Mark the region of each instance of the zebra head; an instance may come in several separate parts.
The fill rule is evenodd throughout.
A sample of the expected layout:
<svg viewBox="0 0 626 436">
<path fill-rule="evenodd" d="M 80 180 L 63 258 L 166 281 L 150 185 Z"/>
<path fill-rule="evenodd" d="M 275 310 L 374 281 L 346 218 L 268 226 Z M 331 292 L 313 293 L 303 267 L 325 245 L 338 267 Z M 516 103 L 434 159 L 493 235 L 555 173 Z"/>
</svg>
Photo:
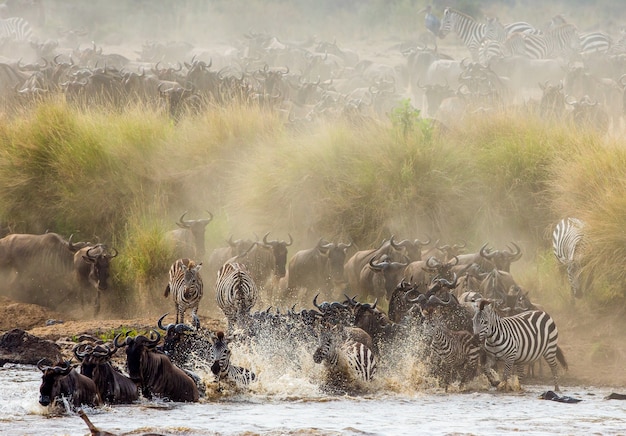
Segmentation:
<svg viewBox="0 0 626 436">
<path fill-rule="evenodd" d="M 326 360 L 330 365 L 336 364 L 337 360 L 336 344 L 336 340 L 332 332 L 328 331 L 323 333 L 318 347 L 315 351 L 313 355 L 313 359 L 315 363 L 321 363 Z"/>
<path fill-rule="evenodd" d="M 184 278 L 185 288 L 184 292 L 185 294 L 185 298 L 191 298 L 195 292 L 196 288 L 201 285 L 199 283 L 199 271 L 203 263 L 201 262 L 197 264 L 193 261 L 190 260 L 185 269 L 184 274 Z"/>
<path fill-rule="evenodd" d="M 439 34 L 440 38 L 444 38 L 452 29 L 453 23 L 455 20 L 456 14 L 454 10 L 448 7 L 444 11 L 440 29 L 439 30 Z"/>
<path fill-rule="evenodd" d="M 477 302 L 477 310 L 473 318 L 473 334 L 478 335 L 480 343 L 484 343 L 485 340 L 489 332 L 490 321 L 493 314 L 494 314 L 493 310 L 492 301 L 487 299 L 482 299 Z"/>
<path fill-rule="evenodd" d="M 211 371 L 217 379 L 223 378 L 227 376 L 230 363 L 231 352 L 225 339 L 224 332 L 219 330 L 216 335 L 217 336 L 211 348 L 209 355 L 209 360 L 213 362 L 211 365 Z"/>
</svg>

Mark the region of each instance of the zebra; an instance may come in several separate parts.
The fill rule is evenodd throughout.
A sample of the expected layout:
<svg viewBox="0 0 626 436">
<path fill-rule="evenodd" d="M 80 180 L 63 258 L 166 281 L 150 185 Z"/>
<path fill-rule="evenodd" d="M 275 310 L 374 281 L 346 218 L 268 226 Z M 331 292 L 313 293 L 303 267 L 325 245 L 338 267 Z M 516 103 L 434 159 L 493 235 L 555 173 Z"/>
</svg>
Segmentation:
<svg viewBox="0 0 626 436">
<path fill-rule="evenodd" d="M 580 264 L 582 256 L 583 238 L 583 231 L 585 224 L 582 220 L 576 218 L 568 217 L 558 222 L 552 234 L 552 244 L 554 254 L 559 262 L 566 267 L 567 275 L 573 296 L 577 298 L 581 298 L 583 293 L 580 281 Z"/>
<path fill-rule="evenodd" d="M 453 331 L 446 326 L 440 316 L 429 313 L 422 324 L 424 333 L 430 340 L 430 348 L 435 372 L 447 393 L 450 382 L 454 379 L 458 379 L 461 386 L 476 376 L 481 355 L 481 349 L 477 337 L 468 331 Z"/>
<path fill-rule="evenodd" d="M 538 310 L 524 312 L 508 317 L 500 317 L 497 313 L 491 300 L 483 299 L 478 302 L 477 311 L 473 319 L 473 326 L 474 334 L 478 335 L 480 343 L 487 355 L 487 364 L 482 368 L 492 385 L 506 388 L 508 379 L 516 365 L 535 362 L 543 356 L 550 366 L 555 386 L 555 391 L 559 392 L 557 359 L 566 371 L 568 367 L 562 351 L 558 346 L 558 332 L 555 322 L 546 312 Z M 504 374 L 502 382 L 498 384 L 491 374 L 491 368 L 497 359 L 504 361 Z"/>
<path fill-rule="evenodd" d="M 196 318 L 199 303 L 203 296 L 203 282 L 199 273 L 202 263 L 196 264 L 194 261 L 187 258 L 175 260 L 169 271 L 169 281 L 164 293 L 164 297 L 168 297 L 171 291 L 177 312 L 176 323 L 184 324 L 184 312 L 188 309 L 192 309 L 192 316 Z"/>
<path fill-rule="evenodd" d="M 259 296 L 259 292 L 256 284 L 247 268 L 242 264 L 234 262 L 227 262 L 222 266 L 218 272 L 216 286 L 216 296 L 217 304 L 226 316 L 228 323 L 229 331 L 232 331 L 236 324 L 245 320 L 245 317 L 249 316 L 250 311 L 257 301 Z"/>
<path fill-rule="evenodd" d="M 597 32 L 591 32 L 585 33 L 580 35 L 580 39 L 581 53 L 604 53 L 608 52 L 612 45 L 612 40 L 610 36 L 603 32 L 595 31 Z"/>
<path fill-rule="evenodd" d="M 542 32 L 527 22 L 519 21 L 520 22 L 515 22 L 504 25 L 504 29 L 506 33 L 507 37 L 511 35 L 516 33 L 531 34 L 542 34 Z"/>
<path fill-rule="evenodd" d="M 28 21 L 21 17 L 12 17 L 4 19 L 0 19 L 0 40 L 6 40 L 18 42 L 30 42 L 33 36 L 32 29 Z"/>
<path fill-rule="evenodd" d="M 474 18 L 451 8 L 445 8 L 439 34 L 442 39 L 451 31 L 455 31 L 470 52 L 474 61 L 478 60 L 478 53 L 481 42 L 486 39 L 499 41 L 503 41 L 506 37 L 506 33 L 502 25 L 497 18 L 490 18 L 486 24 L 477 22 Z"/>
<path fill-rule="evenodd" d="M 533 59 L 545 59 L 576 54 L 580 53 L 580 38 L 577 30 L 575 26 L 570 24 L 565 24 L 552 29 L 544 34 L 529 33 L 527 32 L 510 34 L 504 43 L 507 54 L 524 56 Z"/>
<path fill-rule="evenodd" d="M 230 364 L 231 351 L 228 347 L 228 342 L 225 338 L 224 331 L 218 331 L 209 352 L 209 362 L 211 362 L 211 371 L 214 375 L 217 382 L 224 380 L 235 383 L 238 386 L 248 386 L 257 380 L 256 374 L 250 370 Z"/>
<path fill-rule="evenodd" d="M 337 392 L 358 388 L 353 384 L 372 381 L 377 371 L 377 360 L 372 349 L 363 343 L 350 338 L 343 333 L 337 334 L 336 327 L 323 333 L 318 347 L 313 354 L 313 361 L 318 364 L 325 362 L 328 373 L 329 388 Z"/>
</svg>

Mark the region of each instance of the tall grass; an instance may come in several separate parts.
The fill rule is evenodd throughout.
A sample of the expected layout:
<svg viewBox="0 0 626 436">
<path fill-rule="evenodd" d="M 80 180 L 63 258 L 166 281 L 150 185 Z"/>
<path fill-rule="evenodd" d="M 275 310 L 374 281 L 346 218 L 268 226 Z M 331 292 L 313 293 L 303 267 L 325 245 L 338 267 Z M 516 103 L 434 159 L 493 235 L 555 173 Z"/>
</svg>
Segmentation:
<svg viewBox="0 0 626 436">
<path fill-rule="evenodd" d="M 523 270 L 519 276 L 556 305 L 568 301 L 569 293 L 550 251 L 550 228 L 563 216 L 578 216 L 587 222 L 589 240 L 586 267 L 594 276 L 592 294 L 602 305 L 622 300 L 626 249 L 623 224 L 626 213 L 626 154 L 621 144 L 564 126 L 548 124 L 530 114 L 508 112 L 477 115 L 444 131 L 425 123 L 405 101 L 388 118 L 356 124 L 347 120 L 319 121 L 302 130 L 289 129 L 276 113 L 243 106 L 219 108 L 172 123 L 164 114 L 144 108 L 129 108 L 122 113 L 103 110 L 78 111 L 60 101 L 50 101 L 6 120 L 0 125 L 0 218 L 20 233 L 54 231 L 67 235 L 79 231 L 83 239 L 97 238 L 116 246 L 120 253 L 113 263 L 115 292 L 107 305 L 118 311 L 137 304 L 149 306 L 162 292 L 173 255 L 164 235 L 182 213 L 205 216 L 208 209 L 216 218 L 207 228 L 207 251 L 223 244 L 230 235 L 247 238 L 270 231 L 279 238 L 291 233 L 296 241 L 290 253 L 322 238 L 355 242 L 362 248 L 375 245 L 386 236 L 421 238 L 428 235 L 444 244 L 466 239 L 471 250 L 487 242 L 499 248 L 515 240 L 524 250 Z"/>
</svg>

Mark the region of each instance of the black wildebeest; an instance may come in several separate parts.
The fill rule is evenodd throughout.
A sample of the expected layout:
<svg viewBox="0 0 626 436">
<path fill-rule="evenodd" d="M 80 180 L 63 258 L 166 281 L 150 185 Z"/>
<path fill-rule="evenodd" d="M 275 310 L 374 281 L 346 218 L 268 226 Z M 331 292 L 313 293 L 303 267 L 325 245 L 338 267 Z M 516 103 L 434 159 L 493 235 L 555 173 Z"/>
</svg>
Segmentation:
<svg viewBox="0 0 626 436">
<path fill-rule="evenodd" d="M 104 243 L 95 245 L 83 247 L 74 254 L 74 269 L 76 280 L 81 288 L 80 293 L 81 304 L 83 303 L 86 295 L 92 288 L 96 288 L 95 307 L 95 314 L 99 314 L 101 291 L 108 289 L 108 282 L 110 266 L 110 261 L 118 255 L 117 250 L 113 248 L 110 252 Z"/>
<path fill-rule="evenodd" d="M 37 368 L 42 371 L 42 383 L 40 387 L 40 392 L 39 403 L 43 406 L 48 406 L 52 404 L 62 405 L 62 397 L 68 398 L 70 406 L 77 407 L 81 405 L 96 406 L 101 405 L 101 399 L 95 384 L 91 379 L 75 371 L 71 364 L 67 361 L 61 364 L 53 366 L 44 365 L 44 358 L 37 363 Z"/>
<path fill-rule="evenodd" d="M 130 379 L 140 386 L 143 394 L 147 398 L 151 398 L 153 393 L 159 396 L 173 401 L 188 402 L 197 402 L 199 398 L 199 391 L 193 379 L 182 370 L 174 365 L 166 355 L 155 349 L 161 338 L 159 333 L 153 330 L 155 338 L 140 335 L 133 338 L 127 336 L 124 342 L 119 343 L 120 333 L 114 338 L 114 346 L 118 348 L 126 347 L 127 362 Z"/>
<path fill-rule="evenodd" d="M 213 214 L 207 211 L 210 217 L 206 219 L 188 220 L 184 219 L 187 212 L 184 212 L 176 223 L 180 228 L 168 232 L 168 236 L 173 243 L 176 257 L 180 258 L 187 257 L 195 259 L 199 261 L 205 258 L 205 227 L 213 220 Z"/>
<path fill-rule="evenodd" d="M 52 297 L 54 291 L 58 291 L 57 286 L 62 289 L 67 287 L 67 280 L 73 268 L 74 253 L 86 245 L 86 243 L 71 243 L 72 236 L 68 240 L 55 233 L 46 233 L 44 234 L 11 234 L 0 239 L 0 271 L 12 275 L 7 281 L 7 289 L 15 293 L 15 297 L 22 300 L 30 296 L 34 303 L 54 305 L 60 303 Z M 42 292 L 22 292 L 26 285 L 35 287 Z M 64 303 L 68 295 L 62 295 Z"/>
<path fill-rule="evenodd" d="M 107 346 L 99 344 L 95 346 L 88 344 L 80 344 L 74 347 L 73 352 L 76 357 L 81 363 L 81 374 L 86 376 L 93 380 L 98 390 L 100 397 L 105 403 L 112 404 L 126 404 L 131 403 L 137 400 L 139 395 L 137 386 L 132 380 L 125 376 L 113 367 L 110 360 L 112 356 L 117 350 L 117 348 L 111 349 Z"/>
</svg>

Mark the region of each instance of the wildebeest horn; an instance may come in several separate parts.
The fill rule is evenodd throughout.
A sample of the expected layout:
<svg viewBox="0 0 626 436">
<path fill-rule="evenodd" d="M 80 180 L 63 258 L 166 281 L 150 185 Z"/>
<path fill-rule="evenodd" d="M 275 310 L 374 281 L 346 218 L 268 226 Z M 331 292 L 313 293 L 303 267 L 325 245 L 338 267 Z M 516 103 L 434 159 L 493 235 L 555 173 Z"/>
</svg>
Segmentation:
<svg viewBox="0 0 626 436">
<path fill-rule="evenodd" d="M 288 234 L 290 242 L 285 244 L 287 246 L 291 246 L 293 243 L 293 239 L 291 235 L 290 234 L 289 232 Z"/>
<path fill-rule="evenodd" d="M 209 215 L 209 218 L 205 219 L 197 220 L 199 221 L 206 225 L 206 224 L 210 223 L 213 219 L 213 215 L 210 211 L 206 210 L 206 211 Z"/>
<path fill-rule="evenodd" d="M 111 259 L 117 257 L 118 255 L 118 250 L 113 247 L 111 248 L 112 252 L 110 254 L 106 254 L 107 257 Z"/>
<path fill-rule="evenodd" d="M 43 362 L 48 359 L 46 358 L 41 358 L 37 363 L 37 368 L 43 372 L 44 371 L 50 368 L 50 366 L 46 365 L 44 367 Z"/>
<path fill-rule="evenodd" d="M 509 248 L 509 252 L 505 252 L 507 256 L 511 258 L 511 260 L 517 260 L 522 254 L 520 247 L 512 241 L 511 244 L 515 247 L 516 251 L 514 252 L 510 251 L 510 249 L 507 245 L 507 248 Z"/>
<path fill-rule="evenodd" d="M 119 334 L 115 336 L 113 343 L 115 348 L 121 348 L 128 345 L 132 339 L 127 337 L 125 341 L 122 344 L 118 343 L 118 340 L 122 333 L 119 333 Z"/>
<path fill-rule="evenodd" d="M 459 260 L 458 256 L 455 255 L 446 265 L 452 267 L 450 266 L 454 266 L 458 264 Z M 455 261 L 454 262 L 454 263 L 451 262 Z"/>
<path fill-rule="evenodd" d="M 487 259 L 490 259 L 494 257 L 495 253 L 491 253 L 486 249 L 488 245 L 488 243 L 485 243 L 481 248 L 479 252 L 480 256 L 481 256 Z"/>
<path fill-rule="evenodd" d="M 154 347 L 157 345 L 161 338 L 161 336 L 159 332 L 155 330 L 151 330 L 150 333 L 150 338 L 146 341 L 146 346 L 150 348 Z M 152 339 L 153 336 L 153 332 L 156 337 Z"/>
<path fill-rule="evenodd" d="M 181 227 L 185 228 L 189 228 L 193 222 L 194 221 L 185 220 L 184 218 L 188 211 L 185 211 L 181 216 L 178 221 L 177 224 Z"/>
<path fill-rule="evenodd" d="M 82 362 L 85 357 L 89 354 L 88 350 L 92 348 L 90 344 L 78 344 L 72 348 L 74 349 L 72 350 L 74 355 L 77 359 L 78 360 Z"/>
<path fill-rule="evenodd" d="M 319 305 L 317 303 L 317 298 L 319 295 L 319 293 L 315 295 L 313 300 L 313 304 L 317 309 L 321 311 L 321 309 Z"/>
<path fill-rule="evenodd" d="M 89 259 L 94 260 L 98 257 L 89 253 L 91 252 L 91 251 L 98 248 L 102 247 L 102 244 L 98 244 L 94 246 L 89 248 L 85 254 Z"/>
<path fill-rule="evenodd" d="M 168 324 L 167 326 L 163 326 L 162 322 L 165 317 L 170 313 L 168 312 L 167 312 L 158 319 L 157 324 L 158 328 L 164 331 L 166 331 L 171 327 L 175 324 Z"/>
<path fill-rule="evenodd" d="M 438 259 L 433 256 L 431 256 L 427 259 L 426 264 L 426 266 L 431 269 L 436 268 L 436 267 L 441 265 L 441 263 Z"/>
<path fill-rule="evenodd" d="M 354 244 L 351 242 L 347 244 L 343 243 L 340 243 L 336 246 L 340 249 L 344 250 L 351 247 Z"/>
<path fill-rule="evenodd" d="M 356 297 L 352 298 L 347 295 L 344 292 L 344 295 L 346 298 L 349 304 L 353 306 L 355 306 L 359 303 L 353 298 L 357 298 Z"/>
</svg>

